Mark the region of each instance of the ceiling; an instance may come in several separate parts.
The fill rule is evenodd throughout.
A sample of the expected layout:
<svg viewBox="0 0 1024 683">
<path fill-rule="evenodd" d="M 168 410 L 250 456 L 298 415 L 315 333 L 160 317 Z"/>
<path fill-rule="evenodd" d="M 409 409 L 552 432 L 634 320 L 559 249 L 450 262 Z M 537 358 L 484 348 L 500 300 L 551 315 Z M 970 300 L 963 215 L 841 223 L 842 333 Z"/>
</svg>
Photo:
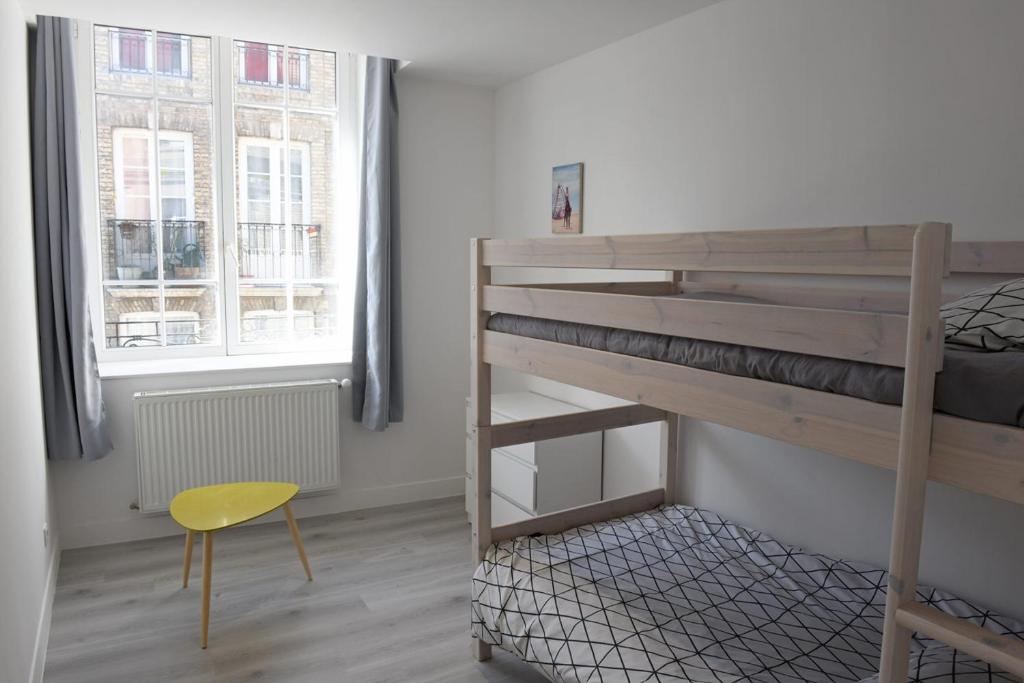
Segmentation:
<svg viewBox="0 0 1024 683">
<path fill-rule="evenodd" d="M 495 87 L 717 2 L 708 0 L 174 0 L 21 0 L 26 13 L 59 15 L 125 25 L 176 31 L 224 35 L 255 40 L 287 42 L 306 47 L 323 47 L 398 58 L 411 62 L 410 70 L 427 77 Z"/>
</svg>

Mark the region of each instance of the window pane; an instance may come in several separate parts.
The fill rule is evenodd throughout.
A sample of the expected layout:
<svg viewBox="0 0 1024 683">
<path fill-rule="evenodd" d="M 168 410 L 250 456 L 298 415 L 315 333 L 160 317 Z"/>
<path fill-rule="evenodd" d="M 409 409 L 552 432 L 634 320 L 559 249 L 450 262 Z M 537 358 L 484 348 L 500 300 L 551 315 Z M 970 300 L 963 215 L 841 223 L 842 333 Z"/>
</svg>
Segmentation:
<svg viewBox="0 0 1024 683">
<path fill-rule="evenodd" d="M 210 104 L 160 100 L 160 184 L 162 215 L 164 278 L 168 280 L 214 279 L 218 278 L 218 228 L 216 220 L 212 108 Z"/>
<path fill-rule="evenodd" d="M 235 102 L 284 105 L 284 45 L 270 44 L 248 41 L 233 41 L 233 68 L 234 98 Z"/>
<path fill-rule="evenodd" d="M 95 82 L 98 91 L 148 95 L 152 93 L 153 77 L 151 68 L 152 32 L 135 29 L 96 25 L 94 29 L 94 48 Z"/>
<path fill-rule="evenodd" d="M 239 339 L 244 343 L 275 343 L 286 341 L 289 336 L 289 324 L 287 291 L 285 285 L 254 285 L 246 284 L 239 287 L 239 308 L 240 312 Z"/>
<path fill-rule="evenodd" d="M 104 307 L 105 342 L 107 348 L 129 348 L 162 346 L 162 338 L 160 287 L 153 285 L 140 285 L 136 286 L 105 286 L 103 299 Z"/>
<path fill-rule="evenodd" d="M 164 193 L 161 199 L 163 221 L 182 221 L 187 220 L 187 201 L 183 198 L 170 198 Z"/>
<path fill-rule="evenodd" d="M 278 110 L 239 106 L 235 108 L 236 155 L 236 180 L 237 242 L 239 278 L 280 279 L 287 276 L 285 259 L 287 236 L 285 230 L 284 196 L 281 190 L 281 168 L 283 149 L 284 121 L 282 113 Z"/>
<path fill-rule="evenodd" d="M 216 287 L 209 285 L 172 285 L 165 288 L 165 318 L 167 345 L 174 346 L 200 344 L 215 344 L 219 342 L 218 308 L 217 291 Z"/>
<path fill-rule="evenodd" d="M 296 340 L 305 340 L 336 337 L 338 333 L 338 290 L 336 285 L 314 284 L 297 284 L 294 289 L 294 305 L 293 328 Z"/>
<path fill-rule="evenodd" d="M 211 38 L 98 25 L 93 35 L 95 53 L 97 172 L 101 238 L 105 343 L 108 348 L 154 347 L 220 343 L 216 201 L 214 164 L 212 86 L 213 55 Z"/>
<path fill-rule="evenodd" d="M 159 95 L 190 99 L 210 100 L 212 96 L 212 40 L 207 37 L 158 32 L 155 45 L 157 89 Z"/>
<path fill-rule="evenodd" d="M 334 53 L 317 50 L 308 50 L 289 47 L 288 62 L 289 106 L 297 107 L 335 108 L 337 96 L 336 58 Z"/>
<path fill-rule="evenodd" d="M 296 272 L 296 277 L 315 278 L 332 278 L 336 276 L 335 246 L 337 242 L 334 232 L 335 192 L 335 143 L 336 127 L 334 114 L 294 113 L 289 116 L 292 168 L 291 183 L 292 221 L 301 225 L 307 237 L 302 247 L 309 253 L 305 261 L 308 267 Z"/>
<path fill-rule="evenodd" d="M 102 258 L 102 277 L 108 280 L 129 280 L 154 279 L 158 277 L 158 257 L 156 249 L 155 196 L 152 180 L 152 125 L 153 105 L 150 100 L 102 94 L 96 94 L 96 116 L 97 170 Z"/>
</svg>

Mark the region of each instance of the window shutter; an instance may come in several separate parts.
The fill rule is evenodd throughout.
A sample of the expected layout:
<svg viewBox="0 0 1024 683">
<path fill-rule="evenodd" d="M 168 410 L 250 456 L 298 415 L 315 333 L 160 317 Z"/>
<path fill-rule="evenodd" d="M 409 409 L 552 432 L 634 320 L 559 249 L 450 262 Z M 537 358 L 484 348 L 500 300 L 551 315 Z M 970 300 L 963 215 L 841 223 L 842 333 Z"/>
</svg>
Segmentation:
<svg viewBox="0 0 1024 683">
<path fill-rule="evenodd" d="M 245 80 L 251 82 L 268 82 L 269 78 L 268 68 L 269 62 L 268 45 L 260 43 L 245 42 Z"/>
</svg>

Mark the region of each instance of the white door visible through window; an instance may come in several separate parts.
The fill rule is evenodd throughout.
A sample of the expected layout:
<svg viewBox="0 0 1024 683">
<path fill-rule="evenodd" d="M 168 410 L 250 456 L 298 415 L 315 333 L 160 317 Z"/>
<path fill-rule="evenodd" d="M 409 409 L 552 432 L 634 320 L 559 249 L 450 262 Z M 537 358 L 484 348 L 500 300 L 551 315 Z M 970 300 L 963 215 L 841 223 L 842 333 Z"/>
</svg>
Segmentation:
<svg viewBox="0 0 1024 683">
<path fill-rule="evenodd" d="M 290 209 L 290 220 L 294 225 L 309 223 L 311 213 L 310 196 L 310 149 L 308 144 L 293 142 L 289 147 L 289 161 L 286 168 L 283 144 L 277 140 L 248 139 L 241 141 L 244 181 L 242 185 L 244 195 L 242 223 L 258 223 L 283 224 L 285 200 L 286 196 Z"/>
<path fill-rule="evenodd" d="M 289 147 L 287 164 L 283 145 L 279 140 L 248 139 L 240 141 L 242 176 L 240 185 L 243 193 L 239 229 L 243 277 L 278 279 L 286 276 L 284 255 L 286 251 L 287 233 L 286 218 L 291 224 L 293 264 L 295 273 L 303 273 L 309 258 L 309 237 L 304 227 L 311 220 L 310 165 L 310 149 L 308 144 L 293 142 Z"/>
<path fill-rule="evenodd" d="M 115 186 L 115 217 L 119 220 L 150 220 L 156 218 L 155 194 L 152 190 L 157 173 L 154 157 L 152 130 L 119 128 L 113 132 L 113 167 Z M 161 216 L 163 220 L 190 220 L 194 217 L 192 133 L 173 131 L 161 131 L 159 145 L 159 169 Z"/>
</svg>

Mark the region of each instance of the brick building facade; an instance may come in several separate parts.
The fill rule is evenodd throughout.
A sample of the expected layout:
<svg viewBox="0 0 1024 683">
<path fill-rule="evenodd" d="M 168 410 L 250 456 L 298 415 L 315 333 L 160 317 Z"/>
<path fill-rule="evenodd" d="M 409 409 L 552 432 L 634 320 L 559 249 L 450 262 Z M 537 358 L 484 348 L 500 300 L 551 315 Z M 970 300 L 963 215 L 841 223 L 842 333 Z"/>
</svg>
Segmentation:
<svg viewBox="0 0 1024 683">
<path fill-rule="evenodd" d="M 160 342 L 159 317 L 163 300 L 167 344 L 212 343 L 221 338 L 216 326 L 220 308 L 221 229 L 215 157 L 217 130 L 213 114 L 212 66 L 213 42 L 208 38 L 95 27 L 96 138 L 104 312 L 108 346 L 152 345 Z M 332 111 L 309 111 L 304 107 L 335 107 L 336 64 L 333 53 L 289 49 L 287 63 L 280 47 L 234 41 L 232 62 L 235 142 L 233 147 L 235 225 L 222 238 L 235 241 L 238 267 L 239 321 L 242 341 L 277 341 L 284 337 L 289 307 L 282 280 L 289 271 L 303 282 L 292 283 L 292 319 L 296 337 L 330 333 L 335 328 L 336 288 L 324 280 L 333 279 L 337 265 L 333 241 L 336 114 Z M 282 204 L 269 221 L 263 215 L 258 222 L 248 216 L 245 195 L 272 185 Z M 279 163 L 264 177 L 247 169 L 241 142 L 274 150 Z M 284 77 L 295 83 L 287 89 L 286 110 Z M 289 139 L 286 153 L 283 143 L 286 129 Z M 292 166 L 295 156 L 304 163 Z"/>
</svg>

